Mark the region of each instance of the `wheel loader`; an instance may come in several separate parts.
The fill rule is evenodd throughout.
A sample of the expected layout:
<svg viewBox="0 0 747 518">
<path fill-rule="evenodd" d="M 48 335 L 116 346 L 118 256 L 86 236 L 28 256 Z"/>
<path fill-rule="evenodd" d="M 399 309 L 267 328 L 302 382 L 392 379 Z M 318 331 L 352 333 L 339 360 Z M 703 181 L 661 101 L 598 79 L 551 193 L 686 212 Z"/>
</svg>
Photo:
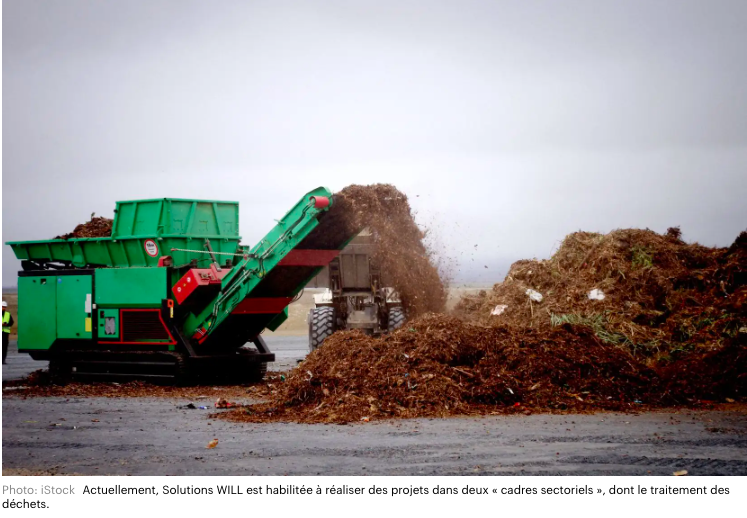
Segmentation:
<svg viewBox="0 0 747 518">
<path fill-rule="evenodd" d="M 358 329 L 368 334 L 375 335 L 395 330 L 404 324 L 405 314 L 398 296 L 394 288 L 388 286 L 386 271 L 382 272 L 374 257 L 375 247 L 373 237 L 369 229 L 364 229 L 342 250 L 316 278 L 314 284 L 326 286 L 324 292 L 314 295 L 314 306 L 308 314 L 309 338 L 309 348 L 311 352 L 321 346 L 325 339 L 337 330 Z"/>
</svg>

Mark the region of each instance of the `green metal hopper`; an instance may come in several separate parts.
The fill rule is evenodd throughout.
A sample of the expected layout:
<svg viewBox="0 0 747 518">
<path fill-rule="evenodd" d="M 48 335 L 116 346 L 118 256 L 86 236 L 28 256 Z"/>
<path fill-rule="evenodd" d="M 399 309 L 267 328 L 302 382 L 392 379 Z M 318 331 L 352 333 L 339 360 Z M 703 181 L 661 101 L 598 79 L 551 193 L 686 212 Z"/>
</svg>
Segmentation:
<svg viewBox="0 0 747 518">
<path fill-rule="evenodd" d="M 38 264 L 57 263 L 79 267 L 156 267 L 160 256 L 171 255 L 175 264 L 186 264 L 193 260 L 203 263 L 210 263 L 210 256 L 185 250 L 203 249 L 207 238 L 212 250 L 220 254 L 236 254 L 240 238 L 238 231 L 238 202 L 164 198 L 157 199 L 117 202 L 115 212 L 111 237 L 95 238 L 61 239 L 9 242 L 17 258 Z"/>
</svg>

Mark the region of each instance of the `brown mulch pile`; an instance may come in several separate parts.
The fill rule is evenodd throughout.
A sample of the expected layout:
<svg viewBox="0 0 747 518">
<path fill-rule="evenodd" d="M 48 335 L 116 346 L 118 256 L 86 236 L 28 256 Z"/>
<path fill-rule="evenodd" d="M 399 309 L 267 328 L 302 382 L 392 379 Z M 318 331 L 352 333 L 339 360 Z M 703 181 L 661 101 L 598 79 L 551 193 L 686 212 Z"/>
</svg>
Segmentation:
<svg viewBox="0 0 747 518">
<path fill-rule="evenodd" d="M 618 230 L 605 235 L 580 232 L 568 235 L 556 253 L 548 260 L 522 260 L 513 264 L 503 282 L 476 296 L 463 297 L 455 311 L 468 321 L 489 325 L 507 324 L 541 330 L 568 323 L 590 328 L 602 341 L 623 347 L 652 366 L 721 348 L 747 325 L 747 232 L 743 232 L 730 248 L 711 248 L 681 241 L 679 229 L 674 228 L 664 235 L 639 229 Z M 543 295 L 541 302 L 532 301 L 526 292 L 531 289 Z M 588 295 L 595 289 L 604 293 L 604 300 L 591 300 Z M 490 315 L 499 304 L 507 306 L 501 315 Z"/>
<path fill-rule="evenodd" d="M 365 185 L 351 185 L 335 194 L 333 206 L 325 217 L 325 232 L 332 237 L 338 232 L 345 236 L 355 235 L 366 227 L 372 232 L 376 246 L 374 258 L 399 294 L 409 319 L 427 312 L 443 311 L 447 296 L 447 291 L 432 255 L 423 242 L 425 234 L 416 224 L 406 195 L 389 184 Z"/>
<path fill-rule="evenodd" d="M 643 403 L 660 403 L 655 390 L 659 382 L 655 372 L 634 359 L 627 351 L 603 342 L 583 328 L 565 326 L 545 331 L 507 327 L 486 327 L 465 323 L 456 318 L 435 314 L 428 314 L 412 321 L 403 328 L 381 338 L 372 338 L 357 332 L 340 332 L 327 339 L 322 347 L 310 354 L 302 365 L 292 371 L 268 402 L 227 413 L 226 418 L 242 421 L 345 422 L 388 418 L 435 417 L 492 413 L 605 409 L 616 410 L 639 409 Z"/>
<path fill-rule="evenodd" d="M 683 242 L 677 228 L 662 236 L 648 230 L 620 230 L 607 234 L 571 233 L 551 259 L 544 261 L 519 261 L 512 266 L 506 280 L 483 294 L 463 298 L 454 316 L 428 315 L 415 319 L 394 334 L 375 339 L 353 332 L 335 334 L 294 371 L 267 403 L 233 411 L 225 417 L 241 421 L 343 422 L 394 417 L 417 417 L 534 411 L 613 409 L 621 410 L 697 403 L 701 401 L 747 398 L 747 233 L 742 233 L 730 248 L 711 248 Z M 590 300 L 589 293 L 596 289 L 604 293 L 604 300 Z M 527 289 L 542 293 L 542 301 L 531 301 Z M 497 305 L 507 306 L 500 315 L 490 315 Z"/>
<path fill-rule="evenodd" d="M 54 239 L 63 239 L 84 238 L 107 237 L 111 236 L 112 230 L 113 220 L 108 218 L 92 216 L 91 220 L 86 223 L 77 225 L 72 232 L 55 237 Z"/>
</svg>

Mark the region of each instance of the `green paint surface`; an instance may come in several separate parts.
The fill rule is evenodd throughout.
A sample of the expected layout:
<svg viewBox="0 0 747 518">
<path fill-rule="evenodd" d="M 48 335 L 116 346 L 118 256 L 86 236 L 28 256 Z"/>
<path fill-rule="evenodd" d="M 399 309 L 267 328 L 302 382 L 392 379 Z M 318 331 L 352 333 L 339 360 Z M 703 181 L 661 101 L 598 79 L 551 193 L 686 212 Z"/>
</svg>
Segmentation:
<svg viewBox="0 0 747 518">
<path fill-rule="evenodd" d="M 161 300 L 167 297 L 166 288 L 166 282 L 167 268 L 103 268 L 95 270 L 95 301 L 98 308 L 116 307 L 121 308 L 156 308 L 161 306 Z"/>
<path fill-rule="evenodd" d="M 92 293 L 92 277 L 88 275 L 70 275 L 56 277 L 56 306 L 57 338 L 64 339 L 88 339 L 92 338 L 92 332 L 85 330 L 86 318 L 91 318 L 91 303 L 87 304 L 87 296 Z"/>
<path fill-rule="evenodd" d="M 232 254 L 236 252 L 240 240 L 238 202 L 164 198 L 158 199 L 117 202 L 115 212 L 111 237 L 8 242 L 18 259 L 41 261 L 67 261 L 78 267 L 94 266 L 121 267 L 156 267 L 160 256 L 172 255 L 175 264 L 185 264 L 195 260 L 204 265 L 209 263 L 209 256 L 202 253 L 207 250 L 205 240 L 209 239 L 214 252 Z M 219 256 L 222 265 L 231 256 Z M 171 249 L 188 250 L 177 251 Z"/>
<path fill-rule="evenodd" d="M 48 276 L 44 277 L 20 277 L 18 288 L 18 350 L 44 350 L 49 349 L 57 337 L 56 300 L 56 276 Z"/>
</svg>

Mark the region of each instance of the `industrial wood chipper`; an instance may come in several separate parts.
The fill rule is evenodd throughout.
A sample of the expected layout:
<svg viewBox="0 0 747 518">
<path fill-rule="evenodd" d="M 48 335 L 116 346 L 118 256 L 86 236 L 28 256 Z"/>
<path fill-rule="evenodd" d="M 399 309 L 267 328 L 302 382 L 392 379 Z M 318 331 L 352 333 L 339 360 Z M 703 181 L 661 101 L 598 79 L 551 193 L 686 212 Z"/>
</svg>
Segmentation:
<svg viewBox="0 0 747 518">
<path fill-rule="evenodd" d="M 186 382 L 213 375 L 251 380 L 261 379 L 274 357 L 259 333 L 266 329 L 276 330 L 288 316 L 287 306 L 322 268 L 333 260 L 357 232 L 342 228 L 328 229 L 325 218 L 334 201 L 330 190 L 320 187 L 305 195 L 256 246 L 240 246 L 238 202 L 179 199 L 168 198 L 117 202 L 111 237 L 8 242 L 22 263 L 18 286 L 18 349 L 37 360 L 50 360 L 50 372 L 58 382 L 75 377 L 168 378 Z"/>
</svg>

